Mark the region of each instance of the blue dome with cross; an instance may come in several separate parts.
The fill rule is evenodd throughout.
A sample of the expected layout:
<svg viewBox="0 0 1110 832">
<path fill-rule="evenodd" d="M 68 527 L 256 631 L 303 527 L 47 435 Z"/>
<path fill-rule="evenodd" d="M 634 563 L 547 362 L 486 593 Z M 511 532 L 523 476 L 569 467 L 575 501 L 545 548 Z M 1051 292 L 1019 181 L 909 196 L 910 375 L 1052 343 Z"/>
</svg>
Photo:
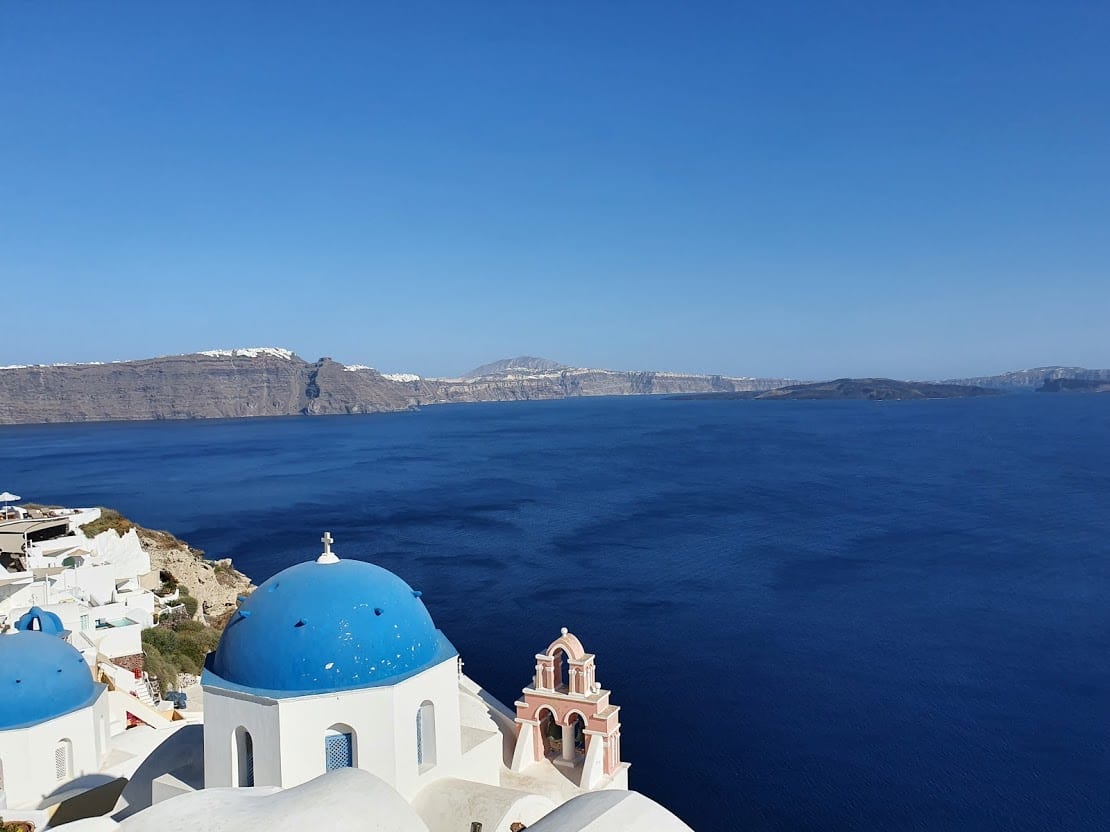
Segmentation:
<svg viewBox="0 0 1110 832">
<path fill-rule="evenodd" d="M 44 722 L 94 704 L 104 687 L 93 680 L 89 666 L 79 651 L 57 636 L 41 630 L 27 630 L 0 636 L 0 730 L 26 727 Z"/>
<path fill-rule="evenodd" d="M 330 551 L 331 537 L 325 534 L 325 552 L 316 561 L 297 564 L 276 574 L 243 600 L 225 630 L 215 652 L 208 657 L 203 684 L 244 691 L 275 698 L 392 685 L 458 654 L 435 624 L 419 596 L 404 580 L 380 566 L 356 560 L 340 560 Z"/>
</svg>

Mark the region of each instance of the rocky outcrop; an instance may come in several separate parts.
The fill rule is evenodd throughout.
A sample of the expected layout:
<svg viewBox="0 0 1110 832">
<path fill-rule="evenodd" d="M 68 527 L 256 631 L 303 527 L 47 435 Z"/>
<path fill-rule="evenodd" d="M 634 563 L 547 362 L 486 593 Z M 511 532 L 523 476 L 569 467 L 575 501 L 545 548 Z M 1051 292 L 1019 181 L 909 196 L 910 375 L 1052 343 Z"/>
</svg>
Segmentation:
<svg viewBox="0 0 1110 832">
<path fill-rule="evenodd" d="M 146 588 L 155 589 L 163 585 L 164 576 L 172 576 L 173 580 L 183 591 L 197 599 L 199 612 L 209 621 L 218 620 L 237 608 L 237 598 L 256 589 L 248 577 L 234 568 L 230 559 L 208 560 L 200 553 L 166 532 L 135 527 L 142 546 L 150 558 L 151 572 L 148 580 L 143 581 Z"/>
<path fill-rule="evenodd" d="M 147 420 L 370 413 L 403 410 L 436 403 L 552 399 L 578 396 L 627 395 L 768 390 L 789 382 L 781 379 L 731 378 L 723 376 L 569 368 L 546 359 L 526 358 L 509 359 L 480 367 L 463 379 L 427 379 L 412 375 L 386 376 L 369 367 L 345 366 L 326 357 L 310 364 L 289 351 L 276 348 L 251 348 L 106 364 L 0 367 L 0 424 L 67 422 L 105 420 Z"/>
</svg>

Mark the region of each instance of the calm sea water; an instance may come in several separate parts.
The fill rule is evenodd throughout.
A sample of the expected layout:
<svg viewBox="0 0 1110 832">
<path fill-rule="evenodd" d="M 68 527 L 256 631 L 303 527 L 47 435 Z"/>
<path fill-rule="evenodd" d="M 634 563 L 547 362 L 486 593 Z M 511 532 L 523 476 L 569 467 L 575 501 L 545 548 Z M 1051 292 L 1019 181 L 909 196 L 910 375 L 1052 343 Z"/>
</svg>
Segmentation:
<svg viewBox="0 0 1110 832">
<path fill-rule="evenodd" d="M 462 652 L 468 671 L 510 705 L 530 676 L 535 656 L 567 625 L 598 658 L 599 678 L 622 708 L 623 746 L 634 786 L 666 804 L 699 830 L 1104 830 L 1110 827 L 1110 396 L 1028 396 L 906 403 L 683 402 L 638 398 L 440 407 L 418 413 L 355 417 L 0 428 L 0 485 L 35 501 L 112 505 L 146 525 L 170 529 L 215 557 L 229 556 L 257 581 L 318 553 L 321 532 L 331 529 L 340 555 L 377 561 L 419 588 L 435 619 Z"/>
</svg>

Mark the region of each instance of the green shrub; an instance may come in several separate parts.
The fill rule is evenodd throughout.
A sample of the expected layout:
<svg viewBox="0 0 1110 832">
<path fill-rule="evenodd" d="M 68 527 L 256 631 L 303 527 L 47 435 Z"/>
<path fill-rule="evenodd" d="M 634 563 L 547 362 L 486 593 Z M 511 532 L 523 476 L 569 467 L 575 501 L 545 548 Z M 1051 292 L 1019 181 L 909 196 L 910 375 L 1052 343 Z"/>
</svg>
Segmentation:
<svg viewBox="0 0 1110 832">
<path fill-rule="evenodd" d="M 198 668 L 203 666 L 205 656 L 215 648 L 219 640 L 219 634 L 210 628 L 206 628 L 198 632 L 180 633 L 178 643 L 178 655 L 188 659 Z"/>
<path fill-rule="evenodd" d="M 199 676 L 203 668 L 203 662 L 196 660 L 192 657 L 183 653 L 179 653 L 176 657 L 179 664 L 180 672 Z"/>
<path fill-rule="evenodd" d="M 178 677 L 182 671 L 180 665 L 168 658 L 152 644 L 144 643 L 144 663 L 146 672 L 152 676 L 157 677 L 163 690 L 176 688 Z"/>
<path fill-rule="evenodd" d="M 158 677 L 164 690 L 176 687 L 178 676 L 182 673 L 198 675 L 202 672 L 206 655 L 215 649 L 220 639 L 221 630 L 191 619 L 181 619 L 142 631 L 147 673 Z"/>
<path fill-rule="evenodd" d="M 189 617 L 191 618 L 196 615 L 199 605 L 198 600 L 192 596 L 187 594 L 183 590 L 179 598 L 179 602 L 183 604 Z"/>
<path fill-rule="evenodd" d="M 153 647 L 165 654 L 172 654 L 176 652 L 178 647 L 178 636 L 174 627 L 154 627 L 142 630 L 141 637 L 144 648 Z"/>
</svg>

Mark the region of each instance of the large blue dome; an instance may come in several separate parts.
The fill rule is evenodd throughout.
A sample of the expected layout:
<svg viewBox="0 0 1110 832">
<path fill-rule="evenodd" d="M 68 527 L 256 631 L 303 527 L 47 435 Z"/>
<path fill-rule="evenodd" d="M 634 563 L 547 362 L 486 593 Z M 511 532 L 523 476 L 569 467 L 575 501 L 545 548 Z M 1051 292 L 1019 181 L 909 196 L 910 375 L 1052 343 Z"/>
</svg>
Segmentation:
<svg viewBox="0 0 1110 832">
<path fill-rule="evenodd" d="M 279 696 L 326 692 L 394 684 L 458 653 L 435 626 L 418 593 L 396 575 L 376 565 L 354 560 L 340 560 L 333 562 L 306 562 L 283 570 L 265 582 L 243 602 L 225 630 L 215 652 L 209 658 L 203 683 Z"/>
<path fill-rule="evenodd" d="M 79 652 L 59 637 L 40 631 L 22 631 L 0 637 L 0 730 L 24 727 L 44 722 L 92 704 L 104 687 L 94 682 L 89 666 Z"/>
</svg>

